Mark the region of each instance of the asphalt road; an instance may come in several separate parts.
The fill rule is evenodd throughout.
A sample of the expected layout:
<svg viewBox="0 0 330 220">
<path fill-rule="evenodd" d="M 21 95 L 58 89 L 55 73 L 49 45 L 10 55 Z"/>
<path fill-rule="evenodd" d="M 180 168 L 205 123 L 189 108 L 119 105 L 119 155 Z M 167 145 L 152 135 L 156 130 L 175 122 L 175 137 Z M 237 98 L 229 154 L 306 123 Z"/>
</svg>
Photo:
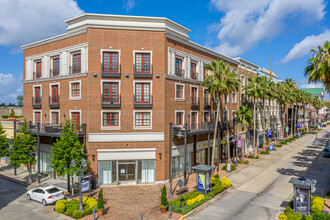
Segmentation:
<svg viewBox="0 0 330 220">
<path fill-rule="evenodd" d="M 26 198 L 26 193 L 28 189 L 25 185 L 13 182 L 6 179 L 0 177 L 0 220 L 53 220 L 57 219 L 58 214 L 53 212 L 52 210 L 55 206 L 47 206 L 45 207 L 40 203 L 33 201 L 28 201 Z"/>
<path fill-rule="evenodd" d="M 319 195 L 323 196 L 330 181 L 330 158 L 323 158 L 322 153 L 323 147 L 314 147 L 311 143 L 315 140 L 315 135 L 308 135 L 284 147 L 235 173 L 231 174 L 229 177 L 234 187 L 224 194 L 222 198 L 213 203 L 204 209 L 186 218 L 192 220 L 206 219 L 211 220 L 215 219 L 218 220 L 259 220 L 278 219 L 278 215 L 287 206 L 287 202 L 292 197 L 293 187 L 287 182 L 293 177 L 299 177 L 303 176 L 317 180 L 317 185 L 312 191 L 312 195 Z M 326 141 L 327 130 L 324 130 L 319 132 L 319 137 L 323 137 L 324 144 Z M 330 127 L 326 129 L 330 132 Z"/>
</svg>

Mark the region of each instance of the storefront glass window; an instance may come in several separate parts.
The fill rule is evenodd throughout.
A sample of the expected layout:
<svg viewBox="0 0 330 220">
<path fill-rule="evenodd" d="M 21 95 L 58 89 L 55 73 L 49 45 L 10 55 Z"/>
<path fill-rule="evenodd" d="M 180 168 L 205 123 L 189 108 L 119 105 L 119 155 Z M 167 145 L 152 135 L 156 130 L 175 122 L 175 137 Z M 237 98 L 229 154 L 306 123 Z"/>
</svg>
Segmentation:
<svg viewBox="0 0 330 220">
<path fill-rule="evenodd" d="M 172 158 L 173 164 L 173 169 L 172 167 L 173 174 L 173 178 L 177 178 L 181 176 L 183 176 L 184 168 L 184 155 L 179 155 Z M 191 172 L 192 157 L 192 153 L 188 153 L 187 156 L 187 172 Z"/>
<path fill-rule="evenodd" d="M 155 161 L 153 160 L 139 160 L 138 163 L 138 183 L 154 183 L 155 181 Z"/>
<path fill-rule="evenodd" d="M 98 164 L 98 174 L 99 178 L 98 178 L 100 186 L 102 184 L 115 184 L 116 182 L 116 172 L 117 170 L 116 165 L 116 161 L 99 161 Z"/>
</svg>

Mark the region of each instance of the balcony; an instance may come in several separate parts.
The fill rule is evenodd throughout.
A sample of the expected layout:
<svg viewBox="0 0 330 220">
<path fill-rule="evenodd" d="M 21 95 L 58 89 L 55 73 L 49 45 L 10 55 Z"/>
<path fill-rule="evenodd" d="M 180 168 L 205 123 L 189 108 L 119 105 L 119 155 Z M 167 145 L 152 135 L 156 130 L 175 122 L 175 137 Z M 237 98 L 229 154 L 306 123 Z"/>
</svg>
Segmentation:
<svg viewBox="0 0 330 220">
<path fill-rule="evenodd" d="M 41 72 L 33 72 L 33 79 L 40 79 L 41 77 Z"/>
<path fill-rule="evenodd" d="M 152 75 L 153 69 L 151 63 L 150 66 L 150 71 L 147 73 L 140 72 L 136 72 L 136 67 L 137 66 L 133 65 L 134 74 L 134 78 L 152 78 L 153 74 Z M 145 69 L 147 68 L 146 66 Z"/>
<path fill-rule="evenodd" d="M 70 75 L 75 74 L 80 74 L 81 72 L 81 66 L 80 65 L 75 69 L 74 70 L 72 66 L 69 66 L 69 73 Z"/>
<path fill-rule="evenodd" d="M 191 109 L 199 109 L 200 105 L 199 98 L 193 97 L 191 97 Z"/>
<path fill-rule="evenodd" d="M 60 70 L 58 69 L 52 70 L 54 69 L 50 69 L 50 76 L 51 78 L 56 77 L 58 77 L 60 74 Z"/>
<path fill-rule="evenodd" d="M 61 132 L 63 129 L 63 125 L 61 124 L 56 125 L 52 124 L 40 124 L 40 129 L 39 134 L 41 134 L 44 136 L 56 137 L 60 137 L 61 136 Z M 86 126 L 87 125 L 83 124 L 76 127 L 76 132 L 80 138 L 84 136 L 84 126 Z M 38 132 L 37 126 L 36 125 L 32 125 L 31 120 L 29 123 L 29 131 L 33 134 L 37 134 Z"/>
<path fill-rule="evenodd" d="M 105 71 L 103 65 L 101 65 L 101 71 L 102 69 L 101 76 L 107 78 L 112 78 L 112 77 L 116 78 L 120 78 L 121 76 L 121 65 L 119 65 L 119 67 L 116 65 L 112 66 L 111 64 L 109 67 L 110 70 Z M 115 70 L 116 70 L 117 68 L 117 71 L 112 71 Z"/>
<path fill-rule="evenodd" d="M 41 109 L 42 107 L 42 97 L 32 97 L 32 107 L 35 109 Z"/>
<path fill-rule="evenodd" d="M 190 76 L 191 78 L 192 79 L 197 80 L 198 78 L 198 73 L 196 72 L 191 72 Z"/>
<path fill-rule="evenodd" d="M 108 101 L 104 97 L 102 93 L 101 96 L 101 107 L 104 108 L 120 108 L 121 106 L 121 97 L 119 94 L 118 100 L 114 100 L 111 96 Z"/>
<path fill-rule="evenodd" d="M 145 101 L 141 102 L 142 101 L 136 101 L 136 99 L 135 94 L 133 97 L 134 101 L 133 99 L 134 103 L 134 108 L 152 108 L 153 105 L 152 100 L 153 100 L 152 97 L 152 93 L 150 96 L 150 101 L 148 102 Z"/>
<path fill-rule="evenodd" d="M 60 96 L 49 96 L 49 107 L 53 109 L 54 108 L 59 108 L 60 106 Z"/>
<path fill-rule="evenodd" d="M 211 103 L 209 98 L 204 98 L 204 109 L 211 109 Z"/>
</svg>

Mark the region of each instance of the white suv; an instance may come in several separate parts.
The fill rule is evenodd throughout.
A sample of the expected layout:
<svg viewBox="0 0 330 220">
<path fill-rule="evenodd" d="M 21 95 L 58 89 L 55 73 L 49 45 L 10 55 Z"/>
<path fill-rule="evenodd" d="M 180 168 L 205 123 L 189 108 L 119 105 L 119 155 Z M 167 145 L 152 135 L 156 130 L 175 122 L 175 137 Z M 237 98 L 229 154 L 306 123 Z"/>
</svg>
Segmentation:
<svg viewBox="0 0 330 220">
<path fill-rule="evenodd" d="M 47 186 L 45 187 L 41 187 L 27 191 L 27 199 L 30 200 L 32 199 L 33 200 L 41 202 L 45 206 L 49 204 L 52 204 L 59 200 L 64 199 L 64 192 L 60 190 L 54 186 Z"/>
</svg>

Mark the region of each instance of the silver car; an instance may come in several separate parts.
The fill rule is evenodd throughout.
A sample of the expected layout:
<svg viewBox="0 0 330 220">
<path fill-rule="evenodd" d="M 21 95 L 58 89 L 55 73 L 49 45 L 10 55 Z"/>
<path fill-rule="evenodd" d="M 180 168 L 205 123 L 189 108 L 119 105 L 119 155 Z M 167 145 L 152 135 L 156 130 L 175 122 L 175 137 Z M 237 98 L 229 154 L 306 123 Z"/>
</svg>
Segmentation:
<svg viewBox="0 0 330 220">
<path fill-rule="evenodd" d="M 27 199 L 30 200 L 34 200 L 40 202 L 45 206 L 49 204 L 52 204 L 59 200 L 64 199 L 64 192 L 60 190 L 54 186 L 44 186 L 46 187 L 41 187 L 30 190 L 27 193 Z"/>
</svg>

